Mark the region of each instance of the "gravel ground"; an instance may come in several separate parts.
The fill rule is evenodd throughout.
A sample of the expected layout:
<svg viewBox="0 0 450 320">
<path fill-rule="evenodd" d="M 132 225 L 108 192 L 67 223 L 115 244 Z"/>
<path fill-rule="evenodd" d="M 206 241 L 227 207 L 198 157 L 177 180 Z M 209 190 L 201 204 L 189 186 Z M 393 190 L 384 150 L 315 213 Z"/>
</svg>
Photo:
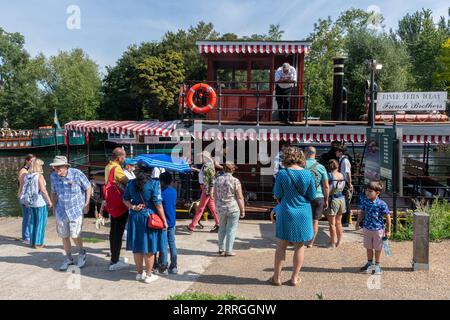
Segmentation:
<svg viewBox="0 0 450 320">
<path fill-rule="evenodd" d="M 321 224 L 317 242 L 319 246 L 307 250 L 305 262 L 302 272 L 302 285 L 297 288 L 287 286 L 273 287 L 266 282 L 273 271 L 273 260 L 275 244 L 274 226 L 267 221 L 240 221 L 235 246 L 237 257 L 217 257 L 217 234 L 207 232 L 214 222 L 208 221 L 205 229 L 190 235 L 182 229 L 189 221 L 178 221 L 176 238 L 179 257 L 179 275 L 164 277 L 149 285 L 136 282 L 132 255 L 128 252 L 122 254 L 130 259 L 129 269 L 116 272 L 107 271 L 109 260 L 106 256 L 109 247 L 107 227 L 96 231 L 92 219 L 86 219 L 83 237 L 100 239 L 99 243 L 86 243 L 88 254 L 88 264 L 81 272 L 79 288 L 71 275 L 57 270 L 64 257 L 60 240 L 56 235 L 54 218 L 49 217 L 46 234 L 46 247 L 37 251 L 14 239 L 20 234 L 21 220 L 16 218 L 0 218 L 0 299 L 164 299 L 172 295 L 188 291 L 196 291 L 218 294 L 229 293 L 251 299 L 317 299 L 317 293 L 325 299 L 450 299 L 450 241 L 430 244 L 430 271 L 411 272 L 412 242 L 392 243 L 393 256 L 382 260 L 384 275 L 372 278 L 365 274 L 357 272 L 366 261 L 365 250 L 362 246 L 360 233 L 350 229 L 345 230 L 344 243 L 337 249 L 322 248 L 328 240 L 328 229 L 325 224 Z M 292 269 L 292 250 L 288 249 L 286 267 L 283 273 L 283 281 L 288 280 Z M 368 280 L 374 288 L 379 285 L 380 289 L 368 289 Z"/>
</svg>

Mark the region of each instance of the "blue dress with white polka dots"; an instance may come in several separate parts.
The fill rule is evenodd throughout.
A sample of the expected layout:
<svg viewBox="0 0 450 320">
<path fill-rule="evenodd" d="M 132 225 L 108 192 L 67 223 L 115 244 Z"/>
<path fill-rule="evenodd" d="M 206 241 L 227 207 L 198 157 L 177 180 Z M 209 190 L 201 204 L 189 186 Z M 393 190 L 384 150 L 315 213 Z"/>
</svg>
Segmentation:
<svg viewBox="0 0 450 320">
<path fill-rule="evenodd" d="M 279 209 L 276 216 L 276 237 L 281 240 L 286 240 L 290 242 L 299 243 L 306 242 L 312 240 L 314 234 L 313 229 L 312 209 L 310 202 L 316 198 L 315 180 L 314 175 L 310 170 L 304 170 L 285 169 L 279 172 L 275 180 L 274 193 L 275 197 L 280 201 Z M 290 172 L 294 180 L 294 183 L 288 174 L 287 170 Z"/>
</svg>

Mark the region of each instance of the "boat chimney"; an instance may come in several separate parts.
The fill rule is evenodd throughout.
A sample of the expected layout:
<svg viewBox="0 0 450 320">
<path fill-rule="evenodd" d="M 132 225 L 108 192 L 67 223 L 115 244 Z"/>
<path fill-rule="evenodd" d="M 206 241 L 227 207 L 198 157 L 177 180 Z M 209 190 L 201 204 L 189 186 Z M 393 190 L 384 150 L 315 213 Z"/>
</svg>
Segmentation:
<svg viewBox="0 0 450 320">
<path fill-rule="evenodd" d="M 347 116 L 346 111 L 343 110 L 344 92 L 343 88 L 344 76 L 344 67 L 345 57 L 340 56 L 333 58 L 333 93 L 332 116 L 332 120 L 338 121 L 345 120 Z"/>
</svg>

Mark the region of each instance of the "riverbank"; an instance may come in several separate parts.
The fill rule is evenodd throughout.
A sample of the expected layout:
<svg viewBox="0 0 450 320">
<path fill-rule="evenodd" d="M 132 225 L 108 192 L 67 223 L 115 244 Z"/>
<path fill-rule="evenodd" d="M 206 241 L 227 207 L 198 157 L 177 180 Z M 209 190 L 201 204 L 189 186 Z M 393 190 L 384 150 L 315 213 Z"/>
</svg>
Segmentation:
<svg viewBox="0 0 450 320">
<path fill-rule="evenodd" d="M 0 299 L 79 299 L 92 300 L 115 299 L 166 299 L 171 295 L 193 291 L 220 294 L 228 293 L 250 299 L 316 299 L 319 294 L 325 299 L 450 299 L 450 276 L 448 260 L 450 253 L 450 241 L 430 244 L 430 271 L 411 272 L 412 242 L 392 243 L 393 257 L 383 259 L 384 273 L 380 279 L 380 289 L 369 289 L 367 285 L 369 276 L 358 272 L 360 266 L 365 263 L 365 251 L 362 247 L 360 231 L 354 231 L 352 227 L 346 228 L 343 245 L 336 249 L 328 249 L 324 247 L 328 240 L 328 229 L 325 223 L 321 223 L 316 247 L 307 250 L 302 276 L 303 281 L 299 289 L 287 286 L 273 287 L 266 282 L 273 270 L 273 257 L 275 245 L 274 227 L 269 221 L 253 221 L 245 220 L 240 222 L 235 245 L 237 256 L 226 258 L 217 256 L 217 234 L 208 232 L 213 223 L 208 221 L 205 229 L 191 235 L 183 230 L 188 220 L 178 221 L 176 240 L 178 248 L 179 274 L 166 276 L 148 285 L 136 282 L 132 254 L 123 250 L 123 255 L 130 259 L 129 269 L 113 272 L 107 271 L 109 260 L 106 256 L 109 250 L 108 227 L 96 230 L 92 219 L 86 219 L 83 237 L 90 241 L 85 243 L 88 253 L 87 266 L 82 269 L 80 278 L 57 270 L 64 257 L 61 243 L 56 234 L 54 217 L 49 217 L 46 233 L 46 247 L 39 250 L 31 249 L 15 239 L 20 234 L 21 218 L 0 218 Z M 292 250 L 287 251 L 286 270 L 283 274 L 283 281 L 288 279 L 292 264 Z M 377 287 L 376 281 L 371 287 Z"/>
</svg>

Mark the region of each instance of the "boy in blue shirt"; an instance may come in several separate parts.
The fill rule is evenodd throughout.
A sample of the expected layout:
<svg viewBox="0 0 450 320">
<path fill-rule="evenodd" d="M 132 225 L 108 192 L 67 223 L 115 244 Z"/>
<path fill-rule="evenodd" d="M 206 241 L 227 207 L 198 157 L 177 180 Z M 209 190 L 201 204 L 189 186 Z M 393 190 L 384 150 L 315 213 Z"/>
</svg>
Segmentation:
<svg viewBox="0 0 450 320">
<path fill-rule="evenodd" d="M 167 172 L 163 172 L 159 177 L 161 188 L 161 193 L 163 200 L 162 202 L 168 226 L 167 232 L 169 251 L 170 249 L 171 262 L 168 268 L 168 256 L 167 248 L 160 253 L 160 264 L 159 273 L 166 274 L 168 269 L 168 273 L 173 274 L 177 274 L 177 251 L 175 241 L 176 210 L 177 197 L 177 193 L 176 189 L 172 185 L 173 180 L 171 173 Z"/>
<path fill-rule="evenodd" d="M 364 246 L 367 250 L 367 255 L 368 261 L 366 265 L 361 268 L 361 272 L 366 272 L 374 268 L 376 276 L 382 274 L 380 263 L 381 254 L 383 247 L 383 236 L 390 237 L 391 224 L 390 213 L 388 206 L 383 200 L 379 199 L 379 195 L 381 194 L 383 187 L 380 182 L 372 181 L 366 186 L 365 195 L 361 197 L 359 206 L 360 212 L 356 224 L 356 230 L 360 229 L 360 222 L 363 221 L 363 228 Z M 384 227 L 384 218 L 386 218 L 386 231 Z M 373 264 L 373 258 L 375 252 L 375 267 Z"/>
</svg>

